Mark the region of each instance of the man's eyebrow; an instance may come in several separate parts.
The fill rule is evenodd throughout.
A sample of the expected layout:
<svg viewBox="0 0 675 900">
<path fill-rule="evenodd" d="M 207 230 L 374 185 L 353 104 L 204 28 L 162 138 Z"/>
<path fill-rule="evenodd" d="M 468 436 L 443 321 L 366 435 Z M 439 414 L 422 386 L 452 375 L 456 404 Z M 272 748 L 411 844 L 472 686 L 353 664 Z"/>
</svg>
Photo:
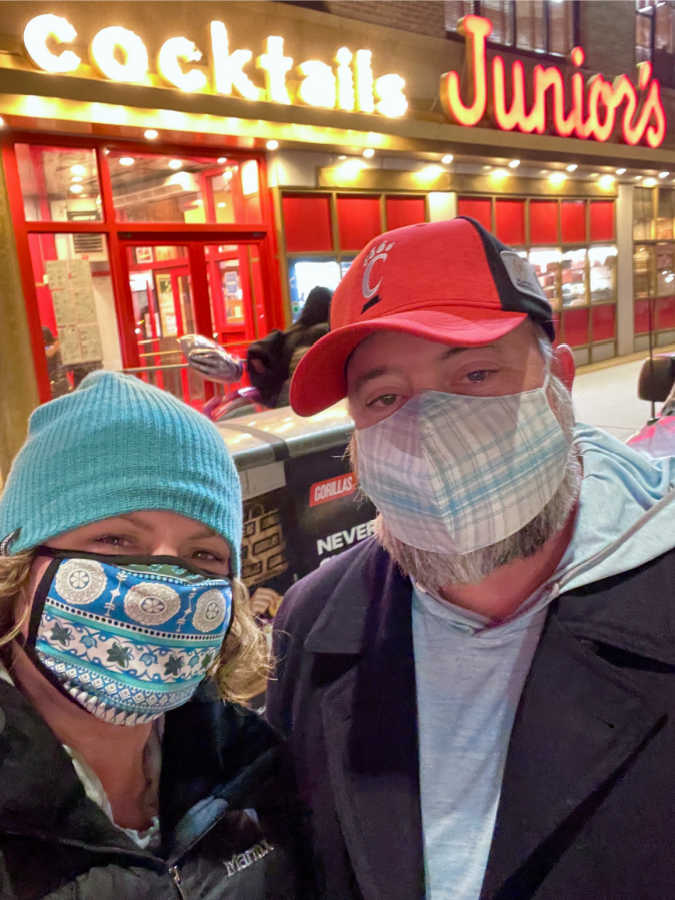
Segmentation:
<svg viewBox="0 0 675 900">
<path fill-rule="evenodd" d="M 357 392 L 368 382 L 387 374 L 391 371 L 391 367 L 386 365 L 372 368 L 363 373 L 356 378 L 351 389 L 353 392 Z M 451 346 L 446 348 L 439 357 L 441 361 L 462 353 L 493 346 L 490 343 L 479 347 L 463 346 Z"/>
</svg>

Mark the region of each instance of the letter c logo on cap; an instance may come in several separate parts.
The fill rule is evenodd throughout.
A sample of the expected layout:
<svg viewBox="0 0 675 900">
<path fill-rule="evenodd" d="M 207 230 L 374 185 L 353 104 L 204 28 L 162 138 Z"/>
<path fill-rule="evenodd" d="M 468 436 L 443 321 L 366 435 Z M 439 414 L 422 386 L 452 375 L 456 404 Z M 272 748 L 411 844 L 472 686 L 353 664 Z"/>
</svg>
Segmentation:
<svg viewBox="0 0 675 900">
<path fill-rule="evenodd" d="M 385 241 L 376 246 L 372 247 L 365 260 L 365 266 L 362 278 L 362 294 L 365 300 L 371 299 L 378 291 L 382 282 L 382 275 L 374 286 L 371 286 L 370 281 L 373 268 L 378 261 L 385 261 L 395 242 L 388 243 Z"/>
</svg>

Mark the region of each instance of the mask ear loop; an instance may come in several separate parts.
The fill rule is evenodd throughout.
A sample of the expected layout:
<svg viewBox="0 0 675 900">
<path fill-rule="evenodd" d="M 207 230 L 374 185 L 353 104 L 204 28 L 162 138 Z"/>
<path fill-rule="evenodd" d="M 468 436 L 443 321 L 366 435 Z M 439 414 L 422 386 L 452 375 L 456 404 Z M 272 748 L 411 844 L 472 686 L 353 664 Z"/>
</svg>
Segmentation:
<svg viewBox="0 0 675 900">
<path fill-rule="evenodd" d="M 57 569 L 62 561 L 57 558 L 53 558 L 50 562 L 47 568 L 39 582 L 34 594 L 32 606 L 30 613 L 28 636 L 22 640 L 22 645 L 33 661 L 40 663 L 34 650 L 39 626 L 49 590 Z"/>
</svg>

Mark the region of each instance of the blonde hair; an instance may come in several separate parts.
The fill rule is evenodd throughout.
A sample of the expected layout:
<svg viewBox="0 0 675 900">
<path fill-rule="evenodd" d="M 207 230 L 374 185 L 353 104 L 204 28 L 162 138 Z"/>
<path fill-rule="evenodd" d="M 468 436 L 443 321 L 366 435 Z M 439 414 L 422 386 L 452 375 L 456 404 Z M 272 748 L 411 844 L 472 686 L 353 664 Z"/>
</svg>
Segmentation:
<svg viewBox="0 0 675 900">
<path fill-rule="evenodd" d="M 264 691 L 267 677 L 271 667 L 267 644 L 264 634 L 257 624 L 251 611 L 248 591 L 243 581 L 233 578 L 233 620 L 227 636 L 221 647 L 219 656 L 209 672 L 216 684 L 223 699 L 242 704 Z M 21 614 L 17 616 L 21 599 L 29 580 L 34 551 L 30 550 L 11 556 L 0 556 L 0 647 L 9 644 L 20 632 L 30 613 L 30 607 L 27 603 Z"/>
</svg>

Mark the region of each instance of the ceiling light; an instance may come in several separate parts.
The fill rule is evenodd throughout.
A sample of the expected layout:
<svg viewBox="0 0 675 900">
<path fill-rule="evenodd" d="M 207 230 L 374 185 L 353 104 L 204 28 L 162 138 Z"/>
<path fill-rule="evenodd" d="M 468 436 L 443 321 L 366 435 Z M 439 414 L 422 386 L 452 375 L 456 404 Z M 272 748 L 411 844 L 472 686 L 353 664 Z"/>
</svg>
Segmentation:
<svg viewBox="0 0 675 900">
<path fill-rule="evenodd" d="M 369 159 L 374 158 L 372 157 L 376 154 L 373 148 L 365 148 L 362 154 L 364 158 Z"/>
<path fill-rule="evenodd" d="M 171 159 L 168 164 L 168 167 L 173 170 L 180 170 L 183 166 L 183 161 L 179 159 Z"/>
<path fill-rule="evenodd" d="M 650 177 L 646 177 L 643 182 L 643 185 L 648 188 L 656 186 L 657 182 L 656 178 Z"/>
<path fill-rule="evenodd" d="M 133 166 L 135 162 L 135 158 L 128 156 L 124 156 L 119 158 L 119 164 L 126 167 Z"/>
<path fill-rule="evenodd" d="M 452 163 L 454 158 L 453 154 L 449 153 L 445 153 L 442 157 L 441 161 L 443 165 L 448 165 Z"/>
<path fill-rule="evenodd" d="M 549 182 L 553 185 L 560 185 L 564 183 L 567 177 L 565 173 L 560 171 L 556 171 L 549 174 L 548 178 Z"/>
<path fill-rule="evenodd" d="M 506 169 L 502 168 L 496 168 L 490 172 L 490 177 L 499 180 L 508 177 L 509 173 Z"/>
<path fill-rule="evenodd" d="M 81 184 L 71 184 L 70 189 L 72 193 L 78 194 L 82 192 L 84 188 Z"/>
<path fill-rule="evenodd" d="M 272 151 L 273 151 L 277 150 L 279 146 L 279 142 L 276 140 L 271 140 L 267 141 L 266 146 L 267 150 Z"/>
<path fill-rule="evenodd" d="M 488 164 L 484 164 L 482 167 L 483 171 L 489 171 L 491 168 L 492 167 Z"/>
<path fill-rule="evenodd" d="M 515 170 L 520 164 L 520 160 L 518 159 L 514 159 L 510 161 L 509 160 L 508 167 Z"/>
<path fill-rule="evenodd" d="M 227 204 L 223 201 L 219 201 L 217 204 L 217 207 L 220 208 L 224 208 L 226 205 Z"/>
<path fill-rule="evenodd" d="M 338 159 L 339 161 L 343 161 L 347 159 L 347 155 L 343 154 L 338 155 Z"/>
<path fill-rule="evenodd" d="M 616 168 L 616 175 L 618 176 L 622 175 L 626 173 L 626 167 Z"/>
<path fill-rule="evenodd" d="M 0 128 L 4 127 L 6 123 L 4 118 L 1 115 L 0 117 Z"/>
<path fill-rule="evenodd" d="M 570 164 L 566 166 L 566 171 L 570 173 L 574 172 L 578 169 L 578 164 L 574 163 Z"/>
<path fill-rule="evenodd" d="M 72 175 L 82 176 L 86 175 L 87 171 L 85 166 L 81 164 L 75 164 L 70 167 L 70 171 Z"/>
<path fill-rule="evenodd" d="M 71 176 L 71 182 L 74 183 L 78 183 L 82 182 L 83 178 L 81 175 L 75 175 Z"/>
<path fill-rule="evenodd" d="M 610 174 L 602 174 L 598 180 L 598 184 L 601 188 L 605 189 L 609 189 L 613 186 L 615 181 L 614 177 Z"/>
<path fill-rule="evenodd" d="M 589 174 L 589 178 L 596 178 L 598 177 L 598 173 L 597 172 L 593 172 Z"/>
<path fill-rule="evenodd" d="M 146 129 L 144 133 L 144 137 L 148 140 L 154 140 L 158 138 L 159 132 L 155 129 Z"/>
<path fill-rule="evenodd" d="M 634 175 L 634 180 L 638 181 L 641 180 L 642 176 L 640 175 L 636 175 L 635 177 Z"/>
<path fill-rule="evenodd" d="M 217 163 L 222 165 L 226 163 L 227 161 L 227 157 L 220 157 L 217 159 Z"/>
<path fill-rule="evenodd" d="M 669 176 L 670 172 L 668 171 L 662 171 L 658 173 L 658 178 L 663 179 Z"/>
</svg>

